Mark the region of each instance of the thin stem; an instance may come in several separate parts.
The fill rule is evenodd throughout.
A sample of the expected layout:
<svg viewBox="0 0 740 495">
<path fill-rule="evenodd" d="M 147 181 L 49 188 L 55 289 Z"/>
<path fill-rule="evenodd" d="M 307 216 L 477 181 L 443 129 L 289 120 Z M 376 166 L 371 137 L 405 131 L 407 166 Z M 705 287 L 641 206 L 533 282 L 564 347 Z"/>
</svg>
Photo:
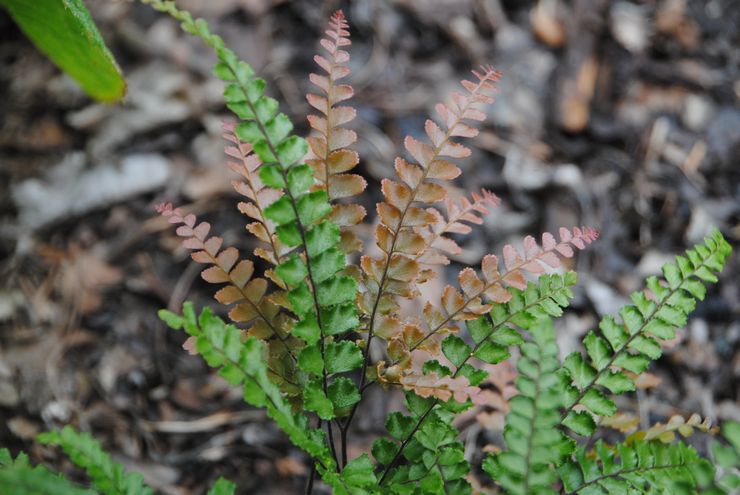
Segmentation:
<svg viewBox="0 0 740 495">
<path fill-rule="evenodd" d="M 313 491 L 313 488 L 316 471 L 316 468 L 314 463 L 312 463 L 311 471 L 307 480 L 306 487 L 304 491 L 304 495 L 311 495 Z"/>
<path fill-rule="evenodd" d="M 403 451 L 407 445 L 421 426 L 426 418 L 437 404 L 439 400 L 435 400 L 431 406 L 427 410 L 419 419 L 417 423 L 414 428 L 406 439 L 401 445 L 398 451 L 394 457 L 391 461 L 386 467 L 378 483 L 380 485 L 382 485 L 387 476 L 390 472 L 391 468 L 393 467 L 400 457 Z"/>
</svg>

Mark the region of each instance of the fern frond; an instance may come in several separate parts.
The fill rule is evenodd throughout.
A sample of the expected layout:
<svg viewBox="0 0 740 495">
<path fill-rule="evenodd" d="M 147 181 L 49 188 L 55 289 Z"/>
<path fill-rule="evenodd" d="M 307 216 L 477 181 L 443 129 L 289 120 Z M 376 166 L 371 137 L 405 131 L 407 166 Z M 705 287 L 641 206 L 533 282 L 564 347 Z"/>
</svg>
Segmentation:
<svg viewBox="0 0 740 495">
<path fill-rule="evenodd" d="M 697 481 L 696 470 L 714 473 L 714 467 L 699 456 L 693 448 L 682 443 L 668 445 L 658 442 L 636 441 L 632 443 L 622 443 L 612 447 L 599 440 L 594 447 L 595 458 L 581 448 L 577 451 L 575 460 L 563 464 L 557 471 L 563 482 L 565 493 L 587 495 L 606 495 L 618 493 L 688 495 L 696 493 Z"/>
<path fill-rule="evenodd" d="M 266 407 L 269 415 L 289 436 L 295 444 L 309 453 L 321 463 L 320 469 L 334 470 L 334 460 L 328 451 L 321 431 L 309 428 L 306 416 L 293 414 L 290 404 L 285 401 L 280 391 L 268 377 L 268 371 L 264 355 L 266 351 L 264 343 L 253 337 L 248 337 L 243 343 L 241 331 L 232 325 L 227 325 L 206 307 L 197 318 L 192 303 L 185 302 L 182 316 L 166 310 L 160 310 L 159 316 L 170 327 L 177 330 L 182 330 L 195 339 L 194 348 L 210 366 L 219 369 L 219 374 L 232 384 L 244 386 L 244 400 L 256 407 Z"/>
<path fill-rule="evenodd" d="M 716 479 L 709 479 L 702 485 L 702 495 L 718 495 L 735 494 L 740 488 L 740 423 L 736 421 L 727 421 L 722 426 L 722 435 L 729 445 L 715 441 L 710 444 L 710 450 L 712 454 L 712 458 L 718 470 Z"/>
<path fill-rule="evenodd" d="M 459 433 L 451 424 L 452 413 L 444 409 L 445 405 L 436 399 L 420 397 L 412 393 L 406 392 L 406 403 L 409 415 L 398 412 L 390 414 L 385 425 L 391 438 L 381 438 L 374 442 L 372 451 L 379 463 L 386 466 L 379 481 L 382 494 L 398 494 L 417 493 L 413 490 L 415 486 L 423 487 L 422 493 L 470 494 L 472 489 L 464 476 L 471 467 L 464 457 L 464 445 L 457 440 Z M 396 462 L 403 455 L 407 461 L 406 465 L 395 467 Z"/>
<path fill-rule="evenodd" d="M 382 181 L 383 202 L 376 204 L 380 222 L 376 229 L 376 243 L 383 253 L 382 259 L 363 259 L 367 289 L 364 298 L 364 310 L 371 315 L 371 327 L 381 299 L 386 295 L 386 283 L 394 281 L 409 285 L 414 282 L 419 271 L 418 263 L 412 258 L 422 255 L 428 247 L 421 233 L 438 221 L 438 215 L 414 205 L 435 203 L 447 199 L 447 190 L 432 180 L 451 180 L 459 175 L 461 169 L 444 158 L 462 158 L 470 155 L 470 150 L 462 145 L 451 141 L 452 136 L 473 137 L 479 132 L 466 122 L 484 120 L 485 114 L 475 107 L 479 104 L 492 102 L 493 84 L 501 75 L 491 68 L 485 68 L 483 73 L 474 72 L 479 82 L 462 81 L 469 94 L 453 93 L 453 103 L 449 106 L 439 103 L 436 108 L 447 131 L 443 131 L 432 119 L 426 121 L 425 129 L 431 145 L 423 143 L 407 135 L 404 143 L 405 148 L 417 162 L 413 164 L 400 157 L 396 159 L 395 168 L 401 182 L 388 179 Z M 404 275 L 400 278 L 394 278 L 393 273 L 403 266 Z M 412 275 L 406 275 L 411 269 Z"/>
<path fill-rule="evenodd" d="M 415 260 L 426 265 L 446 265 L 450 260 L 439 252 L 443 252 L 452 255 L 459 255 L 463 251 L 453 239 L 449 238 L 446 234 L 469 234 L 473 229 L 468 223 L 478 225 L 483 223 L 483 216 L 490 215 L 490 209 L 499 205 L 501 201 L 493 192 L 481 188 L 480 194 L 474 191 L 471 196 L 472 201 L 463 196 L 457 204 L 448 196 L 444 199 L 446 212 L 446 217 L 433 208 L 426 209 L 435 218 L 427 227 L 419 229 L 419 233 L 425 240 L 425 250 L 414 257 Z M 427 278 L 422 275 L 417 281 L 421 282 Z M 430 276 L 434 273 L 431 269 Z"/>
<path fill-rule="evenodd" d="M 285 327 L 288 323 L 279 313 L 279 308 L 265 297 L 268 285 L 265 279 L 254 276 L 254 263 L 249 260 L 240 260 L 237 248 L 231 247 L 221 250 L 223 239 L 216 236 L 209 237 L 210 224 L 206 222 L 198 223 L 195 214 L 186 214 L 179 208 L 173 209 L 172 204 L 160 204 L 155 209 L 172 224 L 179 225 L 176 231 L 177 235 L 183 239 L 182 246 L 194 252 L 190 255 L 194 261 L 202 264 L 213 265 L 201 271 L 201 276 L 205 281 L 215 284 L 229 284 L 217 292 L 214 297 L 219 302 L 227 306 L 233 306 L 229 313 L 230 320 L 251 325 L 249 332 L 253 335 L 265 338 L 274 335 L 282 342 L 289 356 L 295 361 L 294 346 L 288 342 L 289 336 Z"/>
<path fill-rule="evenodd" d="M 233 385 L 243 385 L 244 401 L 256 407 L 265 407 L 268 414 L 288 436 L 293 444 L 304 450 L 315 460 L 317 469 L 324 481 L 334 488 L 334 493 L 347 495 L 357 493 L 359 488 L 367 489 L 367 493 L 374 493 L 367 488 L 376 482 L 368 456 L 361 456 L 350 462 L 339 472 L 333 455 L 326 443 L 324 432 L 310 427 L 306 416 L 302 413 L 294 413 L 290 404 L 283 396 L 280 390 L 269 378 L 265 355 L 267 350 L 263 342 L 251 336 L 243 342 L 239 329 L 225 323 L 206 307 L 197 318 L 192 303 L 185 302 L 182 316 L 163 309 L 158 315 L 170 327 L 177 330 L 182 329 L 195 339 L 195 348 L 210 366 L 219 369 L 219 374 Z"/>
<path fill-rule="evenodd" d="M 354 151 L 347 148 L 357 140 L 357 133 L 343 126 L 355 119 L 356 110 L 349 106 L 338 104 L 353 97 L 353 87 L 348 84 L 336 83 L 350 74 L 348 63 L 351 55 L 341 48 L 351 45 L 349 27 L 341 10 L 332 15 L 326 33 L 327 37 L 320 40 L 321 46 L 326 50 L 328 58 L 318 55 L 313 58 L 326 75 L 310 74 L 310 81 L 321 90 L 322 95 L 308 94 L 307 99 L 310 105 L 323 115 L 308 115 L 309 124 L 319 135 L 307 138 L 312 154 L 307 161 L 314 169 L 314 175 L 320 187 L 326 190 L 331 201 L 358 195 L 365 190 L 367 183 L 360 175 L 349 173 L 359 162 L 359 155 Z M 350 203 L 334 203 L 330 219 L 344 228 L 342 244 L 344 252 L 361 250 L 362 243 L 353 232 L 346 228 L 362 221 L 366 214 L 364 207 Z"/>
<path fill-rule="evenodd" d="M 42 465 L 32 466 L 26 454 L 20 453 L 14 460 L 7 449 L 0 449 L 0 485 L 2 493 L 30 495 L 97 495 L 93 490 L 81 488 L 73 484 L 62 475 L 51 471 Z"/>
<path fill-rule="evenodd" d="M 587 357 L 576 351 L 568 356 L 564 363 L 564 386 L 568 399 L 563 424 L 578 435 L 590 435 L 597 428 L 593 416 L 610 416 L 616 412 L 616 405 L 605 393 L 620 394 L 635 389 L 634 382 L 627 372 L 640 374 L 662 353 L 659 341 L 675 338 L 675 329 L 686 324 L 688 315 L 695 307 L 696 301 L 704 298 L 706 292 L 705 283 L 713 283 L 717 281 L 715 274 L 721 271 L 732 248 L 716 229 L 703 243 L 687 251 L 685 256 L 678 256 L 675 263 L 668 263 L 663 266 L 665 285 L 655 277 L 650 277 L 647 281 L 650 296 L 645 292 L 632 293 L 633 305 L 624 306 L 620 311 L 622 323 L 609 316 L 602 319 L 599 326 L 600 332 L 591 331 L 583 340 Z"/>
<path fill-rule="evenodd" d="M 483 469 L 512 495 L 557 494 L 551 487 L 558 477 L 552 467 L 560 464 L 565 457 L 572 452 L 574 446 L 572 441 L 556 428 L 560 420 L 560 408 L 562 404 L 562 397 L 557 386 L 558 380 L 556 372 L 560 367 L 554 329 L 550 320 L 546 318 L 530 328 L 532 340 L 520 346 L 522 354 L 516 365 L 519 373 L 516 383 L 518 394 L 509 400 L 511 411 L 507 416 L 504 432 L 506 448 L 503 452 L 490 456 L 484 461 Z"/>
<path fill-rule="evenodd" d="M 656 423 L 646 430 L 642 431 L 637 431 L 629 436 L 628 441 L 633 439 L 649 441 L 656 440 L 665 443 L 672 443 L 676 438 L 676 431 L 684 438 L 692 436 L 695 430 L 705 433 L 716 433 L 718 429 L 712 426 L 712 421 L 708 418 L 702 419 L 700 415 L 696 414 L 692 414 L 687 421 L 683 416 L 677 415 L 673 416 L 665 423 Z"/>
<path fill-rule="evenodd" d="M 423 309 L 426 331 L 415 323 L 403 322 L 393 317 L 380 317 L 377 334 L 388 341 L 389 354 L 396 361 L 401 361 L 413 351 L 420 349 L 436 354 L 439 348 L 439 336 L 449 333 L 457 333 L 459 329 L 455 322 L 473 320 L 491 311 L 496 303 L 506 303 L 513 296 L 505 287 L 527 289 L 525 274 L 541 275 L 548 268 L 560 267 L 560 256 L 573 257 L 575 248 L 582 249 L 599 237 L 597 232 L 587 227 L 576 228 L 571 231 L 564 228 L 560 229 L 560 243 L 549 233 L 543 234 L 541 248 L 531 236 L 524 238 L 524 252 L 520 253 L 511 245 L 504 246 L 504 272 L 499 271 L 499 258 L 492 254 L 484 257 L 481 267 L 483 279 L 479 278 L 473 269 L 467 268 L 461 271 L 458 278 L 462 292 L 451 286 L 444 287 L 440 310 L 428 302 Z M 489 299 L 490 303 L 483 302 L 483 298 Z"/>
<path fill-rule="evenodd" d="M 410 475 L 405 468 L 393 469 L 407 448 L 418 453 L 414 438 L 418 431 L 428 428 L 426 421 L 466 408 L 466 404 L 459 405 L 475 394 L 471 392 L 470 387 L 475 388 L 486 378 L 487 373 L 472 366 L 469 361 L 474 358 L 489 362 L 498 362 L 509 355 L 508 346 L 521 344 L 523 340 L 512 324 L 527 329 L 535 322 L 548 315 L 559 315 L 573 296 L 570 287 L 576 283 L 576 276 L 572 271 L 564 275 L 553 274 L 541 276 L 537 283 L 531 282 L 525 291 L 509 287 L 511 294 L 510 301 L 484 317 L 467 323 L 475 346 L 471 347 L 456 336 L 450 336 L 443 343 L 442 350 L 451 367 L 442 364 L 435 360 L 422 360 L 423 366 L 412 372 L 397 364 L 390 366 L 383 375 L 379 373 L 379 380 L 400 381 L 406 379 L 408 388 L 414 391 L 406 391 L 407 406 L 411 414 L 410 418 L 395 412 L 386 428 L 394 439 L 382 438 L 377 440 L 373 448 L 373 454 L 381 463 L 386 465 L 381 481 L 387 478 L 401 483 Z M 422 385 L 433 382 L 436 377 L 449 378 L 448 384 L 454 384 L 453 388 L 442 389 L 415 387 L 418 381 Z M 453 428 L 452 434 L 445 429 L 443 438 L 456 438 Z"/>
<path fill-rule="evenodd" d="M 153 495 L 154 491 L 143 483 L 143 476 L 138 473 L 126 473 L 123 466 L 113 461 L 96 440 L 89 434 L 85 432 L 78 432 L 70 426 L 66 426 L 60 430 L 55 430 L 39 434 L 37 438 L 41 444 L 60 446 L 74 464 L 83 469 L 90 478 L 95 488 L 105 495 Z"/>
<path fill-rule="evenodd" d="M 236 489 L 236 485 L 232 482 L 224 478 L 220 477 L 212 487 L 208 491 L 207 495 L 234 495 Z"/>
<path fill-rule="evenodd" d="M 248 202 L 238 202 L 238 208 L 241 213 L 254 220 L 245 228 L 258 239 L 268 246 L 268 250 L 262 247 L 255 248 L 254 254 L 272 264 L 277 265 L 281 263 L 284 256 L 290 252 L 290 248 L 282 244 L 277 236 L 274 223 L 267 218 L 264 212 L 267 207 L 282 196 L 282 191 L 265 186 L 259 179 L 259 168 L 262 164 L 258 156 L 254 153 L 251 145 L 240 140 L 234 132 L 235 125 L 224 123 L 222 127 L 224 131 L 223 138 L 233 144 L 225 147 L 225 153 L 230 157 L 239 161 L 229 161 L 228 166 L 235 172 L 243 177 L 243 181 L 231 181 L 234 189 L 249 200 Z M 284 288 L 281 280 L 266 273 L 277 285 Z"/>
</svg>

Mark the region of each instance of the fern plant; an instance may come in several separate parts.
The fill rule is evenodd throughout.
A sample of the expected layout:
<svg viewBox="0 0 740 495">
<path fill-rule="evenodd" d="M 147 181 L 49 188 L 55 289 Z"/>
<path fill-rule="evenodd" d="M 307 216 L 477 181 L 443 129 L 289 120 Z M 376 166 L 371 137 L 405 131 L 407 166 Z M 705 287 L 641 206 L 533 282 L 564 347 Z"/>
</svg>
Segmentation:
<svg viewBox="0 0 740 495">
<path fill-rule="evenodd" d="M 502 492 L 514 494 L 691 493 L 708 486 L 722 494 L 737 479 L 727 448 L 717 448 L 724 477 L 715 480 L 713 464 L 670 433 L 710 429 L 709 425 L 695 420 L 633 434 L 611 445 L 602 439 L 590 446 L 600 420 L 618 412 L 613 396 L 634 390 L 636 377 L 661 355 L 661 340 L 672 339 L 722 269 L 731 247 L 716 229 L 703 243 L 663 267 L 664 279 L 652 277 L 617 317 L 607 316 L 583 340 L 584 352 L 575 352 L 561 362 L 553 322 L 570 303 L 576 273 L 555 268 L 599 237 L 591 227 L 560 228 L 558 235 L 525 236 L 522 250 L 506 244 L 500 256 L 486 254 L 479 270 L 469 267 L 459 273 L 457 286 L 447 285 L 436 301 L 421 301 L 419 286 L 437 276 L 438 268 L 461 251 L 452 236 L 469 233 L 501 200 L 486 189 L 454 202 L 446 186 L 462 172 L 457 163 L 472 153 L 459 139 L 477 136 L 476 124 L 484 120 L 500 74 L 491 67 L 483 67 L 444 103 L 435 106 L 438 119 L 425 121 L 426 141 L 409 136 L 404 141 L 405 156 L 395 159 L 395 179 L 383 179 L 373 240 L 377 248 L 366 249 L 354 228 L 367 216 L 363 207 L 351 201 L 367 187 L 365 179 L 353 172 L 360 158 L 351 148 L 358 136 L 347 126 L 357 114 L 348 103 L 354 92 L 349 83 L 349 27 L 341 11 L 333 14 L 321 44 L 325 53 L 314 58 L 321 71 L 309 77 L 317 89 L 307 99 L 317 113 L 308 117 L 313 134 L 305 139 L 293 133 L 293 125 L 274 99 L 265 94 L 265 82 L 210 30 L 206 22 L 164 0 L 141 0 L 178 20 L 185 31 L 202 39 L 218 56 L 214 74 L 225 82 L 224 100 L 238 120 L 223 126 L 229 167 L 241 176 L 232 184 L 244 199 L 237 207 L 248 219 L 246 229 L 260 241 L 253 254 L 268 266 L 260 276 L 254 263 L 211 233 L 210 224 L 168 203 L 156 206 L 201 265 L 203 280 L 220 286 L 214 298 L 228 308 L 229 324 L 207 307 L 199 312 L 188 302 L 180 315 L 163 309 L 159 315 L 169 327 L 188 333 L 185 349 L 200 356 L 229 382 L 242 388 L 245 402 L 263 409 L 310 460 L 312 471 L 305 493 L 313 493 L 314 473 L 337 494 L 471 494 L 470 462 L 453 420 L 481 399 L 481 384 L 489 377 L 485 367 L 512 358 L 512 348 L 518 348 L 516 395 L 511 400 L 502 443 L 481 465 Z M 103 493 L 148 493 L 138 477 L 127 475 L 88 437 L 67 429 L 42 435 L 41 442 L 60 445 Z M 404 392 L 406 410 L 391 412 L 371 451 L 350 459 L 347 447 L 353 424 L 371 387 Z M 30 473 L 26 463 L 6 459 L 4 473 Z M 404 301 L 418 302 L 423 309 L 415 317 L 403 309 Z M 231 493 L 234 486 L 224 480 L 211 493 Z M 53 475 L 39 469 L 39 479 Z"/>
</svg>

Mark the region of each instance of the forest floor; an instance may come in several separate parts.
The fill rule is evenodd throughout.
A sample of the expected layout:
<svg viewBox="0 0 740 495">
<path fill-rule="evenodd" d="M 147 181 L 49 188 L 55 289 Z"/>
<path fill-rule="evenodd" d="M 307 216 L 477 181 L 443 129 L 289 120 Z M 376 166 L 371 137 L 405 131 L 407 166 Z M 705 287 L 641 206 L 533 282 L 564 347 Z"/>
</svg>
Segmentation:
<svg viewBox="0 0 740 495">
<path fill-rule="evenodd" d="M 120 106 L 95 105 L 39 53 L 0 10 L 0 446 L 26 450 L 35 458 L 69 471 L 59 453 L 33 444 L 35 433 L 67 422 L 94 433 L 121 463 L 144 473 L 148 482 L 167 495 L 197 494 L 220 474 L 240 483 L 241 493 L 272 494 L 302 493 L 307 471 L 305 459 L 266 417 L 242 403 L 239 393 L 181 348 L 184 336 L 166 329 L 155 313 L 162 307 L 179 309 L 184 300 L 213 305 L 212 292 L 168 226 L 153 210 L 153 204 L 168 200 L 199 214 L 230 244 L 250 253 L 255 244 L 245 231 L 223 152 L 221 122 L 232 118 L 221 103 L 222 84 L 209 74 L 215 58 L 164 16 L 131 2 L 87 2 L 128 80 L 129 94 Z M 571 1 L 457 0 L 300 1 L 260 0 L 177 1 L 208 20 L 215 31 L 267 79 L 269 89 L 302 132 L 307 130 L 305 93 L 325 21 L 335 8 L 345 8 L 353 38 L 350 82 L 354 85 L 360 171 L 369 181 L 365 205 L 373 216 L 381 179 L 393 175 L 392 163 L 405 134 L 421 135 L 425 116 L 476 66 L 490 63 L 503 72 L 498 98 L 457 183 L 461 193 L 488 188 L 502 198 L 502 203 L 475 232 L 460 241 L 465 250 L 442 274 L 450 280 L 463 264 L 477 265 L 484 254 L 499 252 L 504 243 L 563 226 L 588 225 L 601 231 L 600 239 L 576 258 L 579 281 L 573 306 L 558 328 L 562 353 L 570 352 L 601 315 L 616 311 L 665 260 L 698 242 L 715 225 L 737 247 L 740 233 L 740 4 L 732 0 Z M 696 412 L 715 421 L 740 420 L 740 262 L 735 254 L 723 275 L 637 391 L 618 403 L 646 424 Z M 511 370 L 498 366 L 490 387 L 491 403 L 467 413 L 460 423 L 472 462 L 480 462 L 482 448 L 500 439 L 505 395 L 511 392 Z M 350 451 L 358 453 L 397 400 L 371 400 L 362 409 Z M 440 292 L 442 281 L 425 288 L 425 295 Z M 370 225 L 359 232 L 367 241 L 373 233 Z"/>
</svg>

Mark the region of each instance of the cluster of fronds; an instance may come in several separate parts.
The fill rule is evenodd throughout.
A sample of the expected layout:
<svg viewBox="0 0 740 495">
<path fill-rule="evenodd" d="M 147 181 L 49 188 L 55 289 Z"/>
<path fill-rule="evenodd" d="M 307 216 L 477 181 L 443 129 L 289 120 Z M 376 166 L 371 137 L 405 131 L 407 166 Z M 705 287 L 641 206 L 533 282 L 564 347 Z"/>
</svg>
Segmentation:
<svg viewBox="0 0 740 495">
<path fill-rule="evenodd" d="M 307 101 L 318 113 L 308 117 L 313 134 L 305 139 L 293 134 L 293 125 L 274 99 L 265 94 L 265 82 L 210 30 L 206 22 L 178 9 L 172 1 L 142 0 L 178 20 L 184 30 L 202 39 L 219 57 L 213 73 L 225 82 L 224 100 L 239 122 L 223 126 L 229 165 L 240 177 L 233 186 L 244 199 L 237 207 L 249 219 L 246 229 L 261 242 L 253 253 L 269 265 L 262 276 L 255 274 L 255 264 L 211 234 L 209 224 L 167 203 L 158 206 L 196 262 L 207 265 L 201 273 L 206 282 L 222 285 L 214 297 L 229 308 L 230 325 L 206 308 L 198 316 L 189 302 L 180 315 L 164 310 L 159 315 L 171 327 L 188 333 L 187 350 L 200 355 L 230 383 L 242 387 L 245 402 L 264 409 L 294 444 L 310 455 L 312 467 L 336 494 L 471 494 L 470 466 L 452 419 L 485 398 L 480 386 L 489 378 L 487 368 L 512 357 L 511 347 L 519 347 L 517 394 L 510 401 L 501 449 L 484 460 L 483 468 L 500 488 L 511 494 L 583 493 L 655 493 L 689 493 L 704 485 L 723 490 L 714 480 L 713 467 L 674 437 L 712 429 L 697 416 L 634 433 L 615 446 L 599 441 L 592 450 L 580 437 L 593 435 L 600 420 L 617 413 L 612 396 L 635 390 L 635 381 L 661 353 L 661 340 L 671 339 L 721 270 L 731 248 L 718 231 L 662 269 L 666 280 L 650 277 L 647 291 L 634 293 L 618 319 L 608 316 L 582 340 L 586 353 L 574 352 L 561 363 L 552 319 L 561 316 L 573 296 L 575 272 L 549 273 L 597 239 L 599 233 L 588 227 L 561 228 L 557 235 L 525 236 L 521 248 L 505 245 L 500 256 L 486 254 L 478 271 L 467 267 L 459 273 L 457 286 L 446 285 L 436 301 L 421 300 L 419 286 L 436 276 L 437 268 L 462 251 L 452 236 L 469 233 L 501 200 L 486 189 L 454 202 L 447 186 L 462 172 L 457 162 L 472 152 L 457 139 L 475 137 L 501 74 L 485 66 L 445 103 L 435 105 L 437 119 L 424 122 L 425 141 L 409 136 L 404 141 L 405 156 L 395 158 L 396 179 L 383 179 L 374 236 L 380 254 L 365 252 L 355 229 L 367 212 L 351 200 L 366 188 L 365 179 L 353 172 L 360 158 L 350 147 L 358 138 L 347 126 L 357 115 L 348 103 L 354 89 L 342 80 L 349 76 L 349 27 L 341 11 L 334 14 L 320 43 L 326 54 L 314 58 L 322 72 L 309 77 L 318 90 Z M 407 412 L 392 412 L 384 425 L 388 433 L 375 440 L 370 454 L 348 459 L 347 436 L 368 388 L 374 385 L 403 390 Z M 67 429 L 41 437 L 45 443 L 60 444 L 76 464 L 86 469 L 96 487 L 114 494 L 142 481 L 124 474 L 90 438 Z M 402 310 L 404 299 L 423 307 L 418 317 Z M 213 493 L 229 493 L 234 488 L 224 480 Z M 360 250 L 359 264 L 348 263 L 347 255 Z M 716 449 L 726 460 L 732 456 L 724 446 Z"/>
</svg>

